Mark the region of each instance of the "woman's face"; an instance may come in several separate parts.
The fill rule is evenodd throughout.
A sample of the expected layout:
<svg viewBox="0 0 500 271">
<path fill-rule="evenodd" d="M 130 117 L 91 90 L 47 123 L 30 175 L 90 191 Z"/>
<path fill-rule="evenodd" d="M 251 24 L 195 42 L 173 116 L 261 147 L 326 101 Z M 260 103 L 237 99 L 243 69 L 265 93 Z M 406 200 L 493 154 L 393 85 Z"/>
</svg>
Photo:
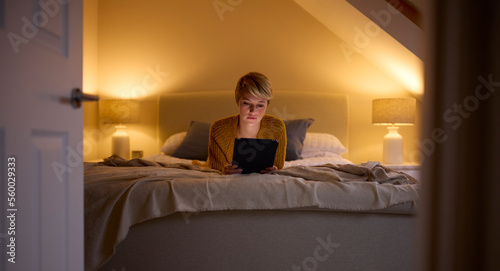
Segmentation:
<svg viewBox="0 0 500 271">
<path fill-rule="evenodd" d="M 268 103 L 268 99 L 259 98 L 254 96 L 247 91 L 245 91 L 238 102 L 240 113 L 240 121 L 248 125 L 260 125 L 260 122 L 264 115 L 266 111 Z"/>
</svg>

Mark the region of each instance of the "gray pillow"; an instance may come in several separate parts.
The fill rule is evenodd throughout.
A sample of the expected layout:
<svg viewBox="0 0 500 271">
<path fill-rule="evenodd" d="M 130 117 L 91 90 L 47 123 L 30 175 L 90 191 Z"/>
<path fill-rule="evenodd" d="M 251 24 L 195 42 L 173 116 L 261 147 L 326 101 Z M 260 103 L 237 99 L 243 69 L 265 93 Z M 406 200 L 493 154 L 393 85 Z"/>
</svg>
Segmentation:
<svg viewBox="0 0 500 271">
<path fill-rule="evenodd" d="M 286 120 L 283 121 L 286 127 L 287 139 L 286 155 L 285 160 L 288 161 L 294 161 L 292 160 L 302 159 L 302 155 L 301 157 L 303 146 L 303 142 L 304 142 L 307 130 L 314 121 L 314 119 L 310 118 L 308 119 Z"/>
<path fill-rule="evenodd" d="M 184 139 L 176 150 L 173 152 L 172 156 L 174 157 L 186 159 L 206 160 L 208 156 L 208 152 L 209 132 L 211 124 L 202 122 L 192 121 Z"/>
</svg>

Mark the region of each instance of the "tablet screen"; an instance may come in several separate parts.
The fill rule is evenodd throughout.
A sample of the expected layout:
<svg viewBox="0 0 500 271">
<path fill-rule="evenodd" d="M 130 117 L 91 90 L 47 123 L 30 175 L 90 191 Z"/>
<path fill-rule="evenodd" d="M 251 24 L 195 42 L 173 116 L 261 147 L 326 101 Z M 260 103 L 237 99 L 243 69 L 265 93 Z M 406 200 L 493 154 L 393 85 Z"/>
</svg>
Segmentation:
<svg viewBox="0 0 500 271">
<path fill-rule="evenodd" d="M 275 158 L 278 145 L 277 140 L 267 139 L 243 138 L 236 138 L 234 143 L 233 158 L 233 165 L 236 165 L 243 170 L 242 173 L 251 173 L 256 172 L 260 173 L 260 171 L 273 166 Z"/>
</svg>

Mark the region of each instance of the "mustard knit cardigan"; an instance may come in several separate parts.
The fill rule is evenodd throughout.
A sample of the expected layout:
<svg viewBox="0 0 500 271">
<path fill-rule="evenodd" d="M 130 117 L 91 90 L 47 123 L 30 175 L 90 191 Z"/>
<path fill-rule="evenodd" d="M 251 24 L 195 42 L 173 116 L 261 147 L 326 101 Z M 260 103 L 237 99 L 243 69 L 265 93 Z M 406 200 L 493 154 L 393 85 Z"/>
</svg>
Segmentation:
<svg viewBox="0 0 500 271">
<path fill-rule="evenodd" d="M 226 165 L 232 161 L 234 143 L 234 139 L 238 137 L 237 133 L 237 129 L 239 121 L 239 114 L 224 118 L 216 121 L 211 125 L 210 130 L 207 165 L 211 168 L 223 171 L 225 165 Z M 275 159 L 274 164 L 278 169 L 282 169 L 284 165 L 286 154 L 286 143 L 287 138 L 285 125 L 282 120 L 276 117 L 265 114 L 261 121 L 260 129 L 257 135 L 257 138 L 266 139 L 275 139 L 279 143 Z"/>
</svg>

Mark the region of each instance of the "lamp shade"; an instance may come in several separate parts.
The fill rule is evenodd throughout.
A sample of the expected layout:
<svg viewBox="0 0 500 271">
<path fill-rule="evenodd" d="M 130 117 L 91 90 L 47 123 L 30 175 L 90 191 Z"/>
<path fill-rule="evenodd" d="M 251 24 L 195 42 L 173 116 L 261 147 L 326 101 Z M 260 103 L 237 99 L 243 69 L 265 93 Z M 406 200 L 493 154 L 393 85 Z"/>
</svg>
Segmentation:
<svg viewBox="0 0 500 271">
<path fill-rule="evenodd" d="M 103 121 L 107 123 L 137 123 L 140 121 L 139 108 L 139 102 L 134 100 L 101 100 L 99 107 L 100 112 L 100 116 Z"/>
<path fill-rule="evenodd" d="M 377 125 L 394 125 L 398 126 L 407 125 L 413 125 L 415 122 L 416 100 L 413 98 L 387 98 L 385 99 L 377 99 L 373 100 L 372 113 L 372 124 Z"/>
</svg>

